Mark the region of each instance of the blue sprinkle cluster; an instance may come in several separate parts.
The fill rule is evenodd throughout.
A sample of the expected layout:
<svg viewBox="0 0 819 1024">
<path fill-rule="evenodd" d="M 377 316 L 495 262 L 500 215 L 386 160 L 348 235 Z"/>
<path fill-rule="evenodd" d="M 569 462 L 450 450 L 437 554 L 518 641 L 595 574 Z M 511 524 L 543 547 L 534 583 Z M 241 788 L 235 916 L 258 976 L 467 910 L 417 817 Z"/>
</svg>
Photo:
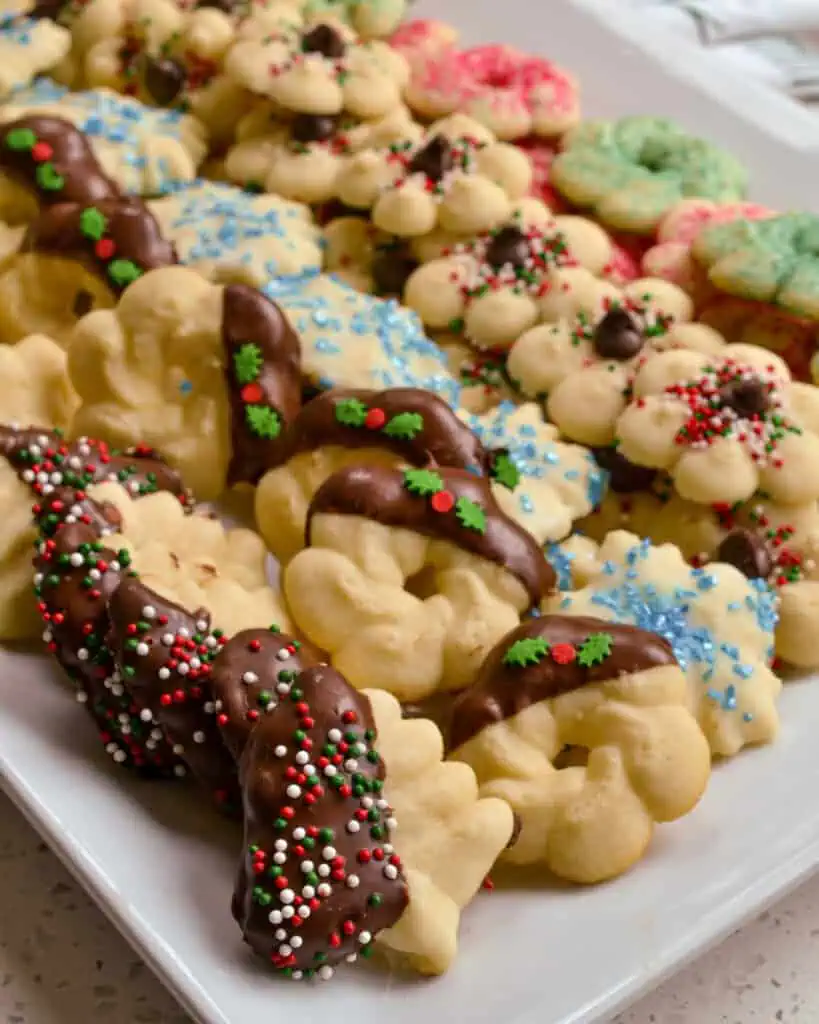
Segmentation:
<svg viewBox="0 0 819 1024">
<path fill-rule="evenodd" d="M 76 123 L 78 128 L 88 136 L 92 146 L 95 138 L 120 148 L 123 164 L 139 173 L 150 167 L 162 193 L 173 190 L 175 182 L 165 160 L 161 158 L 148 158 L 142 150 L 142 142 L 148 134 L 156 134 L 180 140 L 182 112 L 148 107 L 136 100 L 102 90 L 70 91 L 69 105 L 75 110 L 79 109 L 83 116 Z M 39 78 L 30 86 L 15 93 L 13 99 L 15 105 L 33 108 L 58 104 L 69 95 L 68 89 L 46 78 Z M 120 184 L 127 190 L 139 195 L 135 181 Z M 137 125 L 141 127 L 141 132 L 134 132 Z"/>
<path fill-rule="evenodd" d="M 258 198 L 231 185 L 198 180 L 175 187 L 172 191 L 183 200 L 180 210 L 169 226 L 171 233 L 191 229 L 196 230 L 196 241 L 179 254 L 183 263 L 195 263 L 210 260 L 250 265 L 255 261 L 246 244 L 256 239 L 275 237 L 281 250 L 281 260 L 267 259 L 260 271 L 269 279 L 281 273 L 296 274 L 320 270 L 321 253 L 317 237 L 311 260 L 306 261 L 303 255 L 295 256 L 305 235 L 304 221 L 297 204 L 283 203 L 275 208 L 259 209 Z"/>
<path fill-rule="evenodd" d="M 509 422 L 520 408 L 508 400 L 495 407 L 490 416 L 483 417 L 475 415 L 469 416 L 465 421 L 486 447 L 491 449 L 504 448 L 523 478 L 516 492 L 521 512 L 531 514 L 535 509 L 535 504 L 525 485 L 527 479 L 546 479 L 560 473 L 567 481 L 576 481 L 580 475 L 578 469 L 562 467 L 559 451 L 553 442 L 538 441 L 536 428 L 530 424 Z M 598 466 L 592 455 L 586 451 L 584 458 L 586 465 L 585 477 L 588 500 L 592 508 L 598 506 L 607 488 L 608 474 Z"/>
<path fill-rule="evenodd" d="M 641 563 L 651 556 L 651 543 L 646 540 L 630 549 L 622 563 L 607 562 L 602 566 L 607 585 L 595 585 L 592 603 L 605 611 L 604 617 L 658 634 L 670 643 L 677 661 L 684 670 L 694 669 L 708 688 L 707 694 L 726 710 L 736 709 L 736 684 L 727 684 L 723 691 L 711 684 L 718 672 L 721 679 L 731 675 L 742 681 L 753 675 L 754 666 L 743 661 L 741 649 L 735 645 L 719 641 L 708 628 L 695 622 L 693 612 L 700 597 L 718 585 L 716 578 L 704 568 L 689 568 L 686 584 L 663 588 L 641 579 Z M 755 617 L 758 627 L 770 637 L 769 656 L 773 653 L 773 633 L 777 620 L 775 594 L 763 581 L 748 581 L 752 593 L 745 598 L 744 605 Z M 726 602 L 725 609 L 728 615 L 742 610 L 743 605 L 736 602 Z M 574 598 L 566 595 L 561 602 L 562 609 L 570 608 Z"/>
<path fill-rule="evenodd" d="M 344 369 L 357 361 L 355 337 L 376 337 L 389 368 L 375 367 L 370 371 L 369 387 L 376 389 L 395 387 L 414 387 L 433 391 L 455 408 L 459 404 L 460 386 L 448 369 L 445 355 L 438 346 L 427 338 L 417 314 L 402 307 L 394 300 L 384 300 L 358 292 L 339 280 L 332 298 L 311 294 L 306 288 L 315 277 L 315 272 L 298 277 L 271 281 L 263 290 L 268 297 L 280 303 L 286 311 L 296 331 L 301 335 L 305 370 L 317 386 L 324 390 L 348 384 L 350 376 Z M 440 373 L 419 376 L 414 367 L 416 358 L 432 358 L 440 367 Z M 308 337 L 317 329 L 321 332 L 317 337 Z"/>
<path fill-rule="evenodd" d="M 32 40 L 32 32 L 36 26 L 36 20 L 18 15 L 8 14 L 0 17 L 0 36 L 7 44 L 22 46 L 29 46 Z"/>
<path fill-rule="evenodd" d="M 555 572 L 559 591 L 565 592 L 573 589 L 573 563 L 575 559 L 574 553 L 565 551 L 559 543 L 550 543 L 544 549 L 547 560 Z"/>
</svg>

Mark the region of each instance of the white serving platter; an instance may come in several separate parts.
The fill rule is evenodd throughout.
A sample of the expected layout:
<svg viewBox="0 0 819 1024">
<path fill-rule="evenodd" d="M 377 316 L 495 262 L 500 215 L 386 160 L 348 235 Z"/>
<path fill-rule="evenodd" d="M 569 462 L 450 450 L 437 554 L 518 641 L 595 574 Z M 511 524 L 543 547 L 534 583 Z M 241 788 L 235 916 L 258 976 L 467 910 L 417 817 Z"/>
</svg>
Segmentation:
<svg viewBox="0 0 819 1024">
<path fill-rule="evenodd" d="M 789 684 L 782 700 L 783 735 L 774 747 L 746 754 L 719 768 L 704 802 L 691 817 L 660 832 L 648 858 L 631 874 L 609 885 L 586 891 L 557 886 L 529 874 L 479 897 L 464 917 L 460 959 L 446 978 L 426 982 L 372 966 L 340 972 L 331 983 L 307 986 L 275 979 L 243 949 L 229 912 L 232 877 L 242 841 L 238 829 L 220 820 L 184 785 L 140 783 L 109 763 L 84 716 L 48 661 L 40 655 L 0 651 L 0 782 L 25 815 L 190 1012 L 203 1024 L 316 1024 L 355 1020 L 357 1024 L 415 1024 L 419 1021 L 486 1024 L 578 1024 L 603 1020 L 819 867 L 819 759 L 816 741 L 819 693 L 807 680 Z M 814 184 L 819 154 L 819 123 L 789 102 L 755 85 L 705 70 L 697 50 L 660 41 L 630 44 L 624 20 L 613 30 L 587 9 L 539 0 L 421 0 L 416 15 L 446 17 L 461 24 L 470 43 L 500 39 L 546 52 L 575 70 L 584 82 L 587 110 L 593 115 L 654 111 L 672 116 L 737 151 L 754 166 L 757 198 L 789 208 L 816 205 Z"/>
</svg>

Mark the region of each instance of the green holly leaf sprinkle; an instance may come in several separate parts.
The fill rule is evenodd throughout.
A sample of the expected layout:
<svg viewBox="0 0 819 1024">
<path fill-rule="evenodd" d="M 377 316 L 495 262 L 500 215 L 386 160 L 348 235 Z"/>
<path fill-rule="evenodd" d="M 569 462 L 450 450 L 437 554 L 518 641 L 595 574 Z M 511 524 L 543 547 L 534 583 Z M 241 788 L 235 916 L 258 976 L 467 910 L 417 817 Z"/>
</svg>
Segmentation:
<svg viewBox="0 0 819 1024">
<path fill-rule="evenodd" d="M 119 287 L 125 287 L 139 278 L 143 272 L 136 264 L 129 260 L 115 259 L 108 265 L 107 272 L 112 281 Z"/>
<path fill-rule="evenodd" d="M 422 469 L 411 469 L 404 472 L 404 486 L 413 494 L 424 497 L 433 495 L 444 489 L 443 481 L 439 474 L 433 471 Z"/>
<path fill-rule="evenodd" d="M 478 504 L 465 497 L 461 497 L 456 501 L 455 509 L 458 520 L 463 527 L 474 530 L 482 534 L 485 533 L 486 525 L 486 517 L 484 509 Z"/>
<path fill-rule="evenodd" d="M 65 183 L 64 179 L 56 170 L 53 164 L 48 161 L 37 166 L 35 173 L 35 178 L 38 185 L 43 189 L 49 191 L 57 191 L 63 188 Z"/>
<path fill-rule="evenodd" d="M 37 143 L 37 138 L 34 132 L 30 129 L 15 129 L 8 133 L 6 137 L 6 147 L 15 151 L 22 151 L 31 149 Z"/>
<path fill-rule="evenodd" d="M 392 417 L 383 429 L 384 434 L 390 437 L 403 440 L 411 440 L 422 430 L 424 425 L 422 416 L 417 413 L 405 412 Z"/>
<path fill-rule="evenodd" d="M 363 426 L 365 422 L 367 414 L 367 408 L 360 400 L 353 398 L 338 401 L 335 405 L 335 417 L 338 422 L 345 426 L 358 427 Z"/>
<path fill-rule="evenodd" d="M 510 490 L 514 490 L 520 482 L 521 475 L 520 472 L 508 453 L 502 452 L 495 456 L 492 463 L 491 474 L 493 478 L 496 482 Z"/>
<path fill-rule="evenodd" d="M 266 440 L 275 440 L 281 432 L 281 421 L 277 412 L 268 406 L 256 405 L 248 405 L 245 410 L 247 424 L 251 432 Z"/>
<path fill-rule="evenodd" d="M 259 377 L 263 362 L 261 351 L 258 345 L 254 343 L 245 343 L 240 346 L 233 356 L 233 366 L 235 375 L 238 382 L 243 385 L 253 382 Z"/>
<path fill-rule="evenodd" d="M 587 668 L 603 662 L 611 653 L 612 646 L 614 641 L 612 635 L 607 633 L 597 633 L 589 636 L 580 647 L 578 651 L 578 663 L 582 666 Z"/>
<path fill-rule="evenodd" d="M 107 219 L 96 207 L 90 207 L 81 211 L 79 224 L 81 232 L 84 236 L 98 242 L 104 235 L 107 225 Z"/>
<path fill-rule="evenodd" d="M 547 656 L 550 650 L 550 643 L 542 637 L 534 637 L 521 639 L 514 642 L 503 655 L 503 663 L 508 666 L 515 667 L 524 667 L 537 664 Z"/>
</svg>

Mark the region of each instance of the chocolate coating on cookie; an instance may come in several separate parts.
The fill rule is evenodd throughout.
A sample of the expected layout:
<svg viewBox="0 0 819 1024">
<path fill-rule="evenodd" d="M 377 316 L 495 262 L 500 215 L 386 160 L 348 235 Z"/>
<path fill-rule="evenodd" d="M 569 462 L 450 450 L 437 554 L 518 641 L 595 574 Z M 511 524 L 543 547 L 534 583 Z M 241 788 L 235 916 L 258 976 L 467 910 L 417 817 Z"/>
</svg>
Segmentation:
<svg viewBox="0 0 819 1024">
<path fill-rule="evenodd" d="M 273 714 L 264 716 L 251 734 L 240 766 L 245 816 L 245 853 L 234 896 L 233 911 L 247 943 L 276 968 L 297 977 L 330 977 L 336 964 L 369 953 L 374 937 L 400 919 L 409 899 L 399 857 L 391 848 L 393 815 L 385 797 L 385 766 L 378 753 L 378 740 L 370 702 L 330 666 L 319 666 L 302 671 Z"/>
<path fill-rule="evenodd" d="M 120 197 L 121 191 L 116 183 L 103 172 L 85 135 L 69 121 L 55 116 L 39 115 L 28 115 L 0 125 L 0 170 L 36 194 L 42 208 L 64 203 L 77 203 L 88 204 Z"/>
<path fill-rule="evenodd" d="M 318 649 L 306 641 L 299 641 L 272 626 L 268 629 L 248 629 L 237 634 L 226 643 L 211 669 L 210 684 L 224 741 L 238 762 L 250 735 L 261 717 L 274 711 L 291 686 L 296 676 L 305 668 L 319 664 L 326 660 Z"/>
<path fill-rule="evenodd" d="M 504 637 L 488 655 L 475 682 L 457 701 L 451 715 L 449 749 L 456 749 L 488 727 L 513 717 L 532 705 L 590 685 L 658 667 L 676 664 L 671 645 L 659 635 L 630 626 L 611 623 L 588 617 L 547 615 L 523 623 Z M 593 636 L 609 638 L 600 649 L 607 652 L 586 666 L 579 653 L 582 646 Z"/>
<path fill-rule="evenodd" d="M 442 134 L 437 134 L 415 153 L 407 168 L 407 174 L 421 173 L 432 182 L 439 182 L 455 165 L 455 159 L 452 152 L 452 145 L 449 139 Z"/>
<path fill-rule="evenodd" d="M 178 755 L 186 764 L 197 781 L 225 812 L 237 813 L 239 805 L 238 782 L 235 763 L 223 741 L 215 716 L 209 685 L 210 664 L 222 645 L 221 632 L 211 630 L 210 615 L 204 608 L 192 612 L 164 598 L 135 579 L 125 578 L 108 600 L 110 626 L 106 642 L 117 664 L 118 676 L 132 695 L 136 704 L 157 722 Z"/>
<path fill-rule="evenodd" d="M 65 523 L 60 530 L 40 543 L 35 561 L 35 591 L 45 629 L 44 636 L 48 649 L 76 687 L 78 700 L 95 723 L 106 751 L 116 762 L 150 776 L 166 776 L 179 773 L 180 764 L 156 724 L 142 716 L 127 690 L 120 682 L 113 682 L 115 666 L 105 641 L 109 623 L 106 600 L 129 570 L 130 559 L 127 551 L 115 551 L 104 544 L 101 533 L 107 516 L 104 509 L 91 510 L 87 500 L 84 504 L 84 520 Z M 50 495 L 48 502 L 52 510 L 63 512 L 73 507 L 73 491 Z"/>
<path fill-rule="evenodd" d="M 397 388 L 378 391 L 364 389 L 336 388 L 317 395 L 304 405 L 289 429 L 287 439 L 287 458 L 324 446 L 340 446 L 347 449 L 383 448 L 393 452 L 403 460 L 417 466 L 423 466 L 431 463 L 469 470 L 477 474 L 489 473 L 491 453 L 443 400 L 431 392 L 414 388 Z"/>
<path fill-rule="evenodd" d="M 595 350 L 601 358 L 626 361 L 637 355 L 642 349 L 646 340 L 642 326 L 632 315 L 622 308 L 615 308 L 608 311 L 595 327 L 592 342 Z"/>
<path fill-rule="evenodd" d="M 727 535 L 718 547 L 713 560 L 734 566 L 749 579 L 767 579 L 774 569 L 774 560 L 770 551 L 763 538 L 748 529 L 737 528 Z"/>
<path fill-rule="evenodd" d="M 48 20 L 59 23 L 64 12 L 70 5 L 70 0 L 36 0 L 34 5 L 25 15 L 34 20 Z"/>
<path fill-rule="evenodd" d="M 306 546 L 310 544 L 312 517 L 318 514 L 343 514 L 361 516 L 391 527 L 404 528 L 432 538 L 447 541 L 479 557 L 499 565 L 520 581 L 535 606 L 555 588 L 556 576 L 533 537 L 504 513 L 494 498 L 489 481 L 464 470 L 440 467 L 433 471 L 419 470 L 402 471 L 373 465 L 346 467 L 329 477 L 315 494 L 309 508 L 306 529 Z M 413 487 L 414 474 L 422 474 L 424 482 L 420 492 Z"/>
<path fill-rule="evenodd" d="M 280 307 L 254 288 L 244 285 L 230 285 L 224 288 L 221 332 L 225 361 L 225 375 L 230 406 L 232 455 L 228 471 L 228 483 L 257 482 L 266 470 L 278 464 L 286 454 L 285 429 L 293 420 L 301 407 L 301 349 L 298 337 Z"/>
<path fill-rule="evenodd" d="M 137 277 L 151 270 L 176 264 L 178 260 L 174 245 L 162 236 L 160 226 L 146 205 L 140 199 L 130 197 L 117 199 L 100 199 L 89 206 L 78 203 L 63 203 L 46 208 L 28 228 L 22 246 L 23 251 L 44 253 L 80 262 L 92 273 L 104 281 L 115 294 L 119 294 Z"/>
</svg>

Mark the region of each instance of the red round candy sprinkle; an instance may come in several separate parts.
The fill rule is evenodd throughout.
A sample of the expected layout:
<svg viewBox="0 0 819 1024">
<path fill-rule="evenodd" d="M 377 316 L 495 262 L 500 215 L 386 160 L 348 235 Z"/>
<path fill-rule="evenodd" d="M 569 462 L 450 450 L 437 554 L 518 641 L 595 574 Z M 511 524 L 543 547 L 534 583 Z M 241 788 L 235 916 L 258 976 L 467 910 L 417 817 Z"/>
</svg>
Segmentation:
<svg viewBox="0 0 819 1024">
<path fill-rule="evenodd" d="M 41 141 L 36 143 L 31 150 L 31 155 L 35 162 L 42 162 L 50 160 L 53 155 L 53 148 L 49 143 Z"/>
<path fill-rule="evenodd" d="M 250 404 L 260 403 L 264 397 L 261 386 L 257 382 L 252 382 L 242 387 L 241 392 L 241 398 L 243 402 Z"/>
<path fill-rule="evenodd" d="M 101 239 L 95 243 L 94 251 L 97 257 L 102 260 L 110 260 L 113 256 L 116 250 L 114 242 L 110 239 Z"/>
<path fill-rule="evenodd" d="M 553 660 L 559 664 L 564 665 L 573 662 L 577 656 L 577 651 L 573 645 L 567 643 L 555 644 L 551 649 L 551 655 Z"/>
<path fill-rule="evenodd" d="M 444 490 L 438 492 L 431 497 L 431 506 L 435 512 L 444 513 L 451 511 L 455 503 L 454 496 L 449 492 Z"/>
<path fill-rule="evenodd" d="M 365 426 L 369 429 L 375 430 L 380 428 L 386 423 L 386 414 L 381 408 L 372 408 L 367 412 L 365 420 Z"/>
</svg>

